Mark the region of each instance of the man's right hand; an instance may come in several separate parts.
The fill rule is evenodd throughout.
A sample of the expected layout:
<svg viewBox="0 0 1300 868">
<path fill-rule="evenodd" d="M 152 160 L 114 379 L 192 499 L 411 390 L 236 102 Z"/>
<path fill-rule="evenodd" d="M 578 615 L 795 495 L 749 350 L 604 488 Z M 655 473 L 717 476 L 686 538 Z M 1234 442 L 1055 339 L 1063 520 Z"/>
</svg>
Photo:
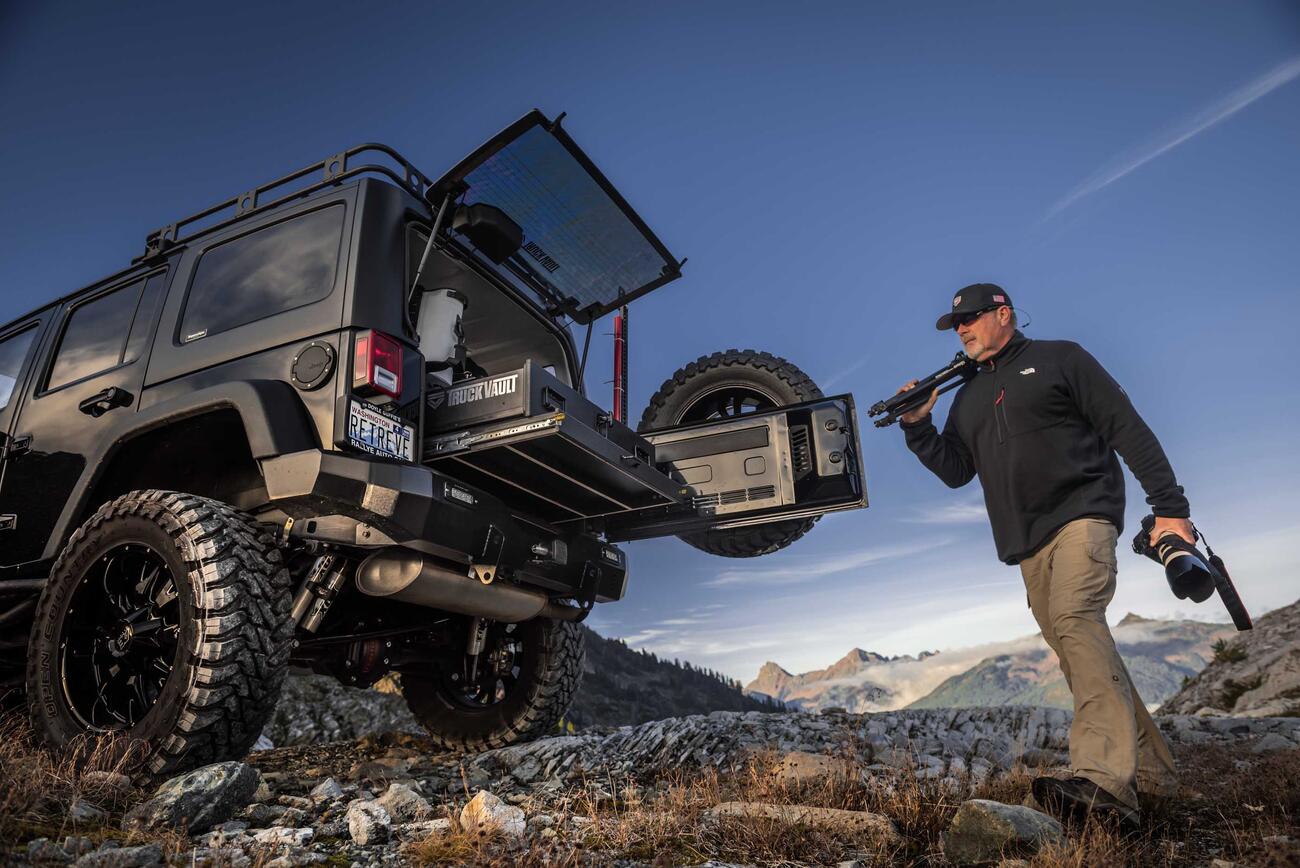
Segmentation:
<svg viewBox="0 0 1300 868">
<path fill-rule="evenodd" d="M 924 404 L 916 409 L 900 415 L 900 420 L 907 424 L 914 424 L 921 421 L 930 415 L 931 411 L 937 400 L 939 393 L 937 387 Z M 912 390 L 917 385 L 917 380 L 911 380 L 899 389 L 895 394 L 901 394 Z"/>
</svg>

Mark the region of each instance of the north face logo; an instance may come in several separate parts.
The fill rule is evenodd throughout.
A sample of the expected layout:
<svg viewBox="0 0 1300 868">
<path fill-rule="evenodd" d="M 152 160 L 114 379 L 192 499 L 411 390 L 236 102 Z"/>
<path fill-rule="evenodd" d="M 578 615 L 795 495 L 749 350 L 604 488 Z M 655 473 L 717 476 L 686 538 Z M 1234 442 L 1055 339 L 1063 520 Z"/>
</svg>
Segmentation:
<svg viewBox="0 0 1300 868">
<path fill-rule="evenodd" d="M 961 301 L 961 296 L 959 295 L 954 298 L 953 303 L 953 308 L 959 305 Z"/>
<path fill-rule="evenodd" d="M 1020 375 L 1027 375 L 1036 373 L 1036 369 L 1034 367 L 1030 367 L 1020 371 Z"/>
</svg>

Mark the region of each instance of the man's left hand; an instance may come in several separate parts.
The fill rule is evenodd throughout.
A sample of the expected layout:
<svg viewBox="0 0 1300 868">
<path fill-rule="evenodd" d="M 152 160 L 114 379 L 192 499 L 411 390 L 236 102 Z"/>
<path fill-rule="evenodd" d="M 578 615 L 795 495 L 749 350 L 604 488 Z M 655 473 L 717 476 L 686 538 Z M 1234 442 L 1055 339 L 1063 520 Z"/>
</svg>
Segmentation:
<svg viewBox="0 0 1300 868">
<path fill-rule="evenodd" d="M 1149 541 L 1151 545 L 1155 546 L 1157 540 L 1162 536 L 1171 532 L 1176 534 L 1189 543 L 1196 544 L 1195 534 L 1190 519 L 1162 517 L 1156 515 L 1153 528 L 1150 534 Z"/>
</svg>

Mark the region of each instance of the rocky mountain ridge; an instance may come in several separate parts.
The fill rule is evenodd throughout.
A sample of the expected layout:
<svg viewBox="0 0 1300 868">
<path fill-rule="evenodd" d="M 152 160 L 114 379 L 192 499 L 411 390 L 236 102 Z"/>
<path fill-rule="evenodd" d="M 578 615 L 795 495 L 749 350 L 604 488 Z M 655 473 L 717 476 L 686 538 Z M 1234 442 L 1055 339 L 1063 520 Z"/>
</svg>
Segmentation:
<svg viewBox="0 0 1300 868">
<path fill-rule="evenodd" d="M 918 655 L 885 656 L 855 647 L 839 660 L 825 668 L 794 675 L 772 661 L 766 662 L 744 690 L 748 695 L 768 697 L 779 701 L 789 708 L 811 710 L 829 707 L 840 707 L 856 712 L 882 710 L 899 706 L 895 693 L 890 687 L 872 681 L 867 673 L 875 668 L 919 663 L 935 656 L 938 652 L 926 651 Z"/>
<path fill-rule="evenodd" d="M 838 707 L 855 712 L 890 710 L 905 706 L 921 708 L 993 706 L 1007 704 L 1071 707 L 1071 699 L 1055 656 L 1038 633 L 995 645 L 890 657 L 856 649 L 829 667 L 796 675 L 772 661 L 765 663 L 754 680 L 745 686 L 746 693 L 773 697 L 796 709 L 815 710 Z M 1232 634 L 1232 626 L 1198 621 L 1149 619 L 1130 613 L 1111 629 L 1142 697 L 1153 707 L 1174 693 L 1210 661 L 1213 642 Z"/>
</svg>

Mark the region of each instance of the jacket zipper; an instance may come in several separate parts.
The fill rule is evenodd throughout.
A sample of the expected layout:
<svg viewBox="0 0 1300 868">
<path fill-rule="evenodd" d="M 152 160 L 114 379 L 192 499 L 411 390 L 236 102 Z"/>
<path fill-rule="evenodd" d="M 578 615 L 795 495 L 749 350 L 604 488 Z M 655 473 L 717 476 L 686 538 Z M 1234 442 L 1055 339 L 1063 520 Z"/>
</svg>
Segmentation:
<svg viewBox="0 0 1300 868">
<path fill-rule="evenodd" d="M 998 443 L 1005 443 L 1005 436 L 1004 431 L 1010 429 L 1006 422 L 1004 399 L 1005 397 L 1005 387 L 1002 387 L 999 392 L 995 400 L 995 419 L 998 435 Z"/>
</svg>

